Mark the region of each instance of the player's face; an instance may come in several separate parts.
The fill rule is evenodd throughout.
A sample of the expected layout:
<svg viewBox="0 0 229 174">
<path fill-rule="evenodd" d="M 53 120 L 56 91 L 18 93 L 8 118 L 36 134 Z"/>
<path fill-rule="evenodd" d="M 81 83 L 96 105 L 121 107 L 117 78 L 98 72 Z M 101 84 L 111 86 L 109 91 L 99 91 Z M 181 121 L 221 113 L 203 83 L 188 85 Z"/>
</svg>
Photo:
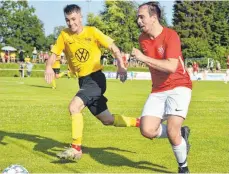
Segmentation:
<svg viewBox="0 0 229 174">
<path fill-rule="evenodd" d="M 152 16 L 149 15 L 148 7 L 149 6 L 145 5 L 143 6 L 138 9 L 137 20 L 138 25 L 143 32 L 148 33 L 152 30 L 153 24 L 154 23 L 156 19 L 154 15 Z"/>
<path fill-rule="evenodd" d="M 80 31 L 82 27 L 82 17 L 81 13 L 73 12 L 69 14 L 65 14 L 65 19 L 67 24 L 69 28 L 72 32 L 76 33 L 80 32 Z"/>
</svg>

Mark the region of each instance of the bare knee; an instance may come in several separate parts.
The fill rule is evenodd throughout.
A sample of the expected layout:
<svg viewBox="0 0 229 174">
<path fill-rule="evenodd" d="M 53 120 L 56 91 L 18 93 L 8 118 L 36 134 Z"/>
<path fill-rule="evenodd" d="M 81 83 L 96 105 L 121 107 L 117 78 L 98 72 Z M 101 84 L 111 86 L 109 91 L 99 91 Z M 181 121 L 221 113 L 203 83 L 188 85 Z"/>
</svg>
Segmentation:
<svg viewBox="0 0 229 174">
<path fill-rule="evenodd" d="M 71 115 L 73 114 L 80 113 L 81 112 L 80 107 L 80 106 L 74 103 L 70 103 L 69 106 L 69 111 Z"/>
<path fill-rule="evenodd" d="M 84 105 L 82 100 L 78 97 L 74 97 L 70 103 L 69 106 L 69 111 L 71 115 L 75 114 L 80 113 L 85 106 Z"/>
<path fill-rule="evenodd" d="M 158 129 L 160 125 L 161 119 L 156 117 L 146 116 L 142 117 L 141 116 L 140 128 L 141 134 L 145 137 L 150 139 L 155 138 L 158 134 Z"/>
<path fill-rule="evenodd" d="M 141 134 L 145 137 L 151 139 L 155 138 L 157 135 L 157 130 L 155 128 L 145 127 L 140 127 Z"/>
</svg>

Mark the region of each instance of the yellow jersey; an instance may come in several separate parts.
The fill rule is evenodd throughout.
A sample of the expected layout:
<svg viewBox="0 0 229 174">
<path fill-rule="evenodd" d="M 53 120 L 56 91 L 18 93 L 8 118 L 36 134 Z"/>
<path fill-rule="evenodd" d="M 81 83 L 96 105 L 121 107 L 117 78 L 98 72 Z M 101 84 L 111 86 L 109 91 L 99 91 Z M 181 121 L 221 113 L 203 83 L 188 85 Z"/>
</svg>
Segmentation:
<svg viewBox="0 0 229 174">
<path fill-rule="evenodd" d="M 1 52 L 1 58 L 4 58 L 5 54 L 4 52 Z"/>
<path fill-rule="evenodd" d="M 53 53 L 57 55 L 59 57 L 63 50 L 64 52 L 70 69 L 74 74 L 78 74 L 78 77 L 86 76 L 92 73 L 102 69 L 102 66 L 100 62 L 101 53 L 100 48 L 99 50 L 100 45 L 106 48 L 108 48 L 113 42 L 113 40 L 109 37 L 102 33 L 101 31 L 94 27 L 85 26 L 80 34 L 75 34 L 71 32 L 68 28 L 61 31 L 60 35 L 59 35 L 57 40 L 51 51 Z"/>
<path fill-rule="evenodd" d="M 17 53 L 13 52 L 11 53 L 10 54 L 11 59 L 12 58 L 16 58 L 16 54 Z"/>
<path fill-rule="evenodd" d="M 27 57 L 23 60 L 26 62 L 30 62 L 30 58 L 28 57 Z"/>
<path fill-rule="evenodd" d="M 53 65 L 52 66 L 53 69 L 60 69 L 60 58 L 61 60 L 60 56 L 57 56 L 57 57 Z"/>
</svg>

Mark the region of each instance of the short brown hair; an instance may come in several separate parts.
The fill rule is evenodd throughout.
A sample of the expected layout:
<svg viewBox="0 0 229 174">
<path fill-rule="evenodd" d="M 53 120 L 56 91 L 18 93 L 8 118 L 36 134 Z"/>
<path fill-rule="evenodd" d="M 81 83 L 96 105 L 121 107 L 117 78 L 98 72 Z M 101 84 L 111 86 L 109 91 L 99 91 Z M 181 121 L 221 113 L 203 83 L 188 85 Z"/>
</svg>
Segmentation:
<svg viewBox="0 0 229 174">
<path fill-rule="evenodd" d="M 71 5 L 67 5 L 64 9 L 64 13 L 67 14 L 69 14 L 73 12 L 80 13 L 81 12 L 81 8 L 77 5 L 75 4 L 69 4 Z"/>
<path fill-rule="evenodd" d="M 161 10 L 160 10 L 158 2 L 150 1 L 151 2 L 144 3 L 139 6 L 140 9 L 141 7 L 147 5 L 148 7 L 149 15 L 151 16 L 156 14 L 158 19 L 160 20 L 161 18 Z"/>
</svg>

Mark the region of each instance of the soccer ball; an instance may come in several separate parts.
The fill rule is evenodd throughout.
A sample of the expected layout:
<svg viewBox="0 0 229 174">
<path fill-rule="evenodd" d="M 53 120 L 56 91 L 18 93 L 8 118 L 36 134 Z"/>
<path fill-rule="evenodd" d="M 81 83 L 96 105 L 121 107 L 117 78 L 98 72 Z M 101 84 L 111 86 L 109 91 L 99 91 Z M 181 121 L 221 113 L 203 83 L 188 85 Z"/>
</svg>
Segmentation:
<svg viewBox="0 0 229 174">
<path fill-rule="evenodd" d="M 28 174 L 30 173 L 26 170 L 28 169 L 26 169 L 22 166 L 20 165 L 15 164 L 11 165 L 5 169 L 3 170 L 2 174 Z"/>
</svg>

